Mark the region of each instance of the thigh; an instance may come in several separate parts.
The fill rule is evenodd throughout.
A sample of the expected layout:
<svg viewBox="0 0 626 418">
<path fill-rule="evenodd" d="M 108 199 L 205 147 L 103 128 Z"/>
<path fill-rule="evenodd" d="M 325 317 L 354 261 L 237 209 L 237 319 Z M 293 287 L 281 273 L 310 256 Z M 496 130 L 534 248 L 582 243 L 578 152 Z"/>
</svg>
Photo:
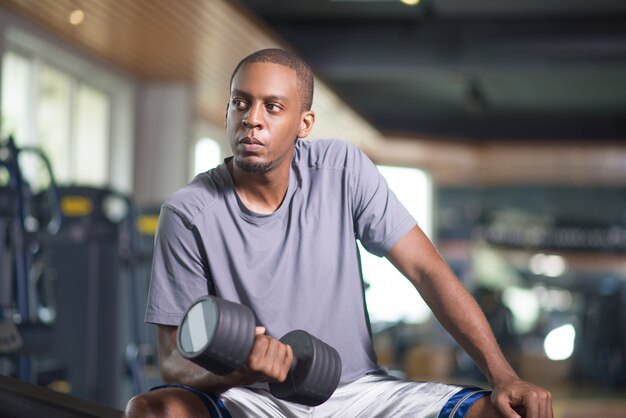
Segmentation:
<svg viewBox="0 0 626 418">
<path fill-rule="evenodd" d="M 283 401 L 272 396 L 270 392 L 263 389 L 241 388 L 232 388 L 222 394 L 221 399 L 233 418 L 255 417 L 256 418 L 302 418 L 311 417 L 313 408 L 288 402 Z"/>
<path fill-rule="evenodd" d="M 491 401 L 490 397 L 483 397 L 475 402 L 467 412 L 466 418 L 500 418 L 502 417 L 495 408 Z M 525 416 L 525 414 L 521 413 L 520 416 Z"/>
<path fill-rule="evenodd" d="M 367 376 L 347 385 L 340 386 L 331 399 L 316 409 L 314 417 L 318 418 L 329 417 L 392 417 L 431 418 L 461 418 L 476 400 L 490 393 L 480 389 L 439 383 L 406 381 L 389 376 L 373 375 Z"/>
<path fill-rule="evenodd" d="M 142 417 L 149 417 L 212 418 L 213 416 L 201 398 L 192 392 L 182 388 L 167 387 L 143 393 L 134 397 L 128 402 L 125 413 L 125 416 L 129 418 Z"/>
</svg>

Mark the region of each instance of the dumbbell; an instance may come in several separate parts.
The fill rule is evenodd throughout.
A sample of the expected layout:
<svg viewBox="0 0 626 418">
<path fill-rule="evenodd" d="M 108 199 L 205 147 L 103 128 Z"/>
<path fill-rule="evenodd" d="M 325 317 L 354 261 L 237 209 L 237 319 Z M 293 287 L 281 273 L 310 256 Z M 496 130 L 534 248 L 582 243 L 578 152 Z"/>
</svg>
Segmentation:
<svg viewBox="0 0 626 418">
<path fill-rule="evenodd" d="M 186 312 L 178 329 L 177 340 L 179 351 L 186 358 L 218 375 L 226 375 L 240 368 L 246 363 L 254 341 L 256 322 L 253 312 L 246 306 L 211 296 L 206 296 L 197 300 Z M 277 398 L 309 406 L 318 406 L 329 398 L 337 387 L 341 373 L 341 358 L 334 348 L 303 330 L 294 330 L 283 336 L 279 341 L 292 347 L 294 357 L 287 378 L 283 383 L 270 383 L 270 392 Z"/>
</svg>

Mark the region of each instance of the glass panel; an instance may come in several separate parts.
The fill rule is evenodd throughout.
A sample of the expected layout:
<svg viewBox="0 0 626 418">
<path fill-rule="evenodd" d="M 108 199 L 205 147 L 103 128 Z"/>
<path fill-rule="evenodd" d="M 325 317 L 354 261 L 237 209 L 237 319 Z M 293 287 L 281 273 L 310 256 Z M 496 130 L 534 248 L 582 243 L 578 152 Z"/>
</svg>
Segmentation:
<svg viewBox="0 0 626 418">
<path fill-rule="evenodd" d="M 76 103 L 75 148 L 73 165 L 75 170 L 74 177 L 75 182 L 97 186 L 107 185 L 108 173 L 109 148 L 110 99 L 106 94 L 85 85 L 80 85 L 77 92 Z"/>
<path fill-rule="evenodd" d="M 39 145 L 50 159 L 57 182 L 66 183 L 71 180 L 70 164 L 72 156 L 70 144 L 70 135 L 71 95 L 72 81 L 65 73 L 43 64 L 39 74 L 39 86 L 37 106 L 37 137 Z"/>
<path fill-rule="evenodd" d="M 2 64 L 2 96 L 0 121 L 2 138 L 9 134 L 13 134 L 17 143 L 23 145 L 28 143 L 32 143 L 33 139 L 30 134 L 28 122 L 29 109 L 28 108 L 28 100 L 30 96 L 30 82 L 32 74 L 32 65 L 30 61 L 24 57 L 12 52 L 6 52 L 3 57 Z"/>
<path fill-rule="evenodd" d="M 194 152 L 194 176 L 216 166 L 220 163 L 222 158 L 221 153 L 221 147 L 216 140 L 209 138 L 202 138 L 197 141 Z"/>
<path fill-rule="evenodd" d="M 401 321 L 409 323 L 422 323 L 429 319 L 431 311 L 411 283 L 385 258 L 380 258 L 369 253 L 359 244 L 364 280 L 369 286 L 366 291 L 366 299 L 370 318 L 373 323 L 395 323 Z M 432 186 L 429 176 L 421 170 L 409 168 L 378 166 L 379 170 L 388 182 L 389 186 L 419 224 L 421 229 L 430 237 L 432 228 L 431 222 Z"/>
</svg>

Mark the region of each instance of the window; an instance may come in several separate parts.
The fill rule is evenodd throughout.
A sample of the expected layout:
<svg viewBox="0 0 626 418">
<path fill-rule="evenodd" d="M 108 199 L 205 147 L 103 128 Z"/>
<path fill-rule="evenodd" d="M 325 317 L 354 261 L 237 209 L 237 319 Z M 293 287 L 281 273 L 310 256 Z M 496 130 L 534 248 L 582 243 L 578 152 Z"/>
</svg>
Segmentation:
<svg viewBox="0 0 626 418">
<path fill-rule="evenodd" d="M 221 148 L 219 144 L 216 140 L 209 138 L 201 138 L 196 143 L 194 151 L 194 176 L 215 167 L 221 163 L 222 156 L 221 155 Z"/>
<path fill-rule="evenodd" d="M 393 323 L 401 321 L 415 323 L 425 322 L 430 316 L 431 312 L 414 287 L 386 258 L 380 258 L 369 253 L 359 244 L 364 279 L 368 286 L 365 293 L 370 318 L 373 323 Z M 430 177 L 424 172 L 418 169 L 397 167 L 378 166 L 379 170 L 386 180 L 398 198 L 418 222 L 421 228 L 427 236 L 432 237 L 432 183 Z"/>
<path fill-rule="evenodd" d="M 2 135 L 13 134 L 18 146 L 31 145 L 41 147 L 51 161 L 56 179 L 60 183 L 77 183 L 102 186 L 108 183 L 109 174 L 108 170 L 110 135 L 110 98 L 104 93 L 82 82 L 72 75 L 50 65 L 36 57 L 29 57 L 7 50 L 2 59 L 2 110 L 3 116 Z"/>
<path fill-rule="evenodd" d="M 78 86 L 76 97 L 74 144 L 74 152 L 72 160 L 72 174 L 74 178 L 79 179 L 81 183 L 85 183 L 101 185 L 106 183 L 108 177 L 109 135 L 109 112 L 110 106 L 108 97 L 102 92 L 83 84 Z"/>
<path fill-rule="evenodd" d="M 30 96 L 26 93 L 29 92 L 32 76 L 32 64 L 26 58 L 8 51 L 3 57 L 2 68 L 2 95 L 1 106 L 2 114 L 1 125 L 3 137 L 12 132 L 16 137 L 23 138 L 24 143 L 32 143 L 32 135 L 29 131 L 30 125 L 28 122 Z"/>
<path fill-rule="evenodd" d="M 68 157 L 71 157 L 71 143 L 70 139 L 71 133 L 70 125 L 71 121 L 71 98 L 72 80 L 67 75 L 51 67 L 43 65 L 38 73 L 39 77 L 37 88 L 36 120 L 37 134 L 35 138 L 30 138 L 29 142 L 42 148 L 50 160 L 58 181 L 71 179 L 71 172 Z M 21 145 L 28 140 L 16 134 L 16 142 Z M 25 123 L 29 123 L 28 119 Z"/>
</svg>

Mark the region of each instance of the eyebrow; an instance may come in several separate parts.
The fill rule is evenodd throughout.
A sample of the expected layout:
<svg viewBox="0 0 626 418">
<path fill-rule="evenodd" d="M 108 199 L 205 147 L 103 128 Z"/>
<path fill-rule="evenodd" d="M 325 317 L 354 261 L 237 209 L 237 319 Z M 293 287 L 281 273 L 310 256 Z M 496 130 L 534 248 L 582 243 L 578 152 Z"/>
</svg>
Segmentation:
<svg viewBox="0 0 626 418">
<path fill-rule="evenodd" d="M 268 95 L 270 96 L 266 96 L 262 99 L 266 100 L 285 101 L 289 101 L 289 99 L 287 96 L 275 95 Z M 250 94 L 244 91 L 236 89 L 235 88 L 232 92 L 231 97 L 234 96 L 242 96 L 247 98 L 250 97 Z"/>
</svg>

